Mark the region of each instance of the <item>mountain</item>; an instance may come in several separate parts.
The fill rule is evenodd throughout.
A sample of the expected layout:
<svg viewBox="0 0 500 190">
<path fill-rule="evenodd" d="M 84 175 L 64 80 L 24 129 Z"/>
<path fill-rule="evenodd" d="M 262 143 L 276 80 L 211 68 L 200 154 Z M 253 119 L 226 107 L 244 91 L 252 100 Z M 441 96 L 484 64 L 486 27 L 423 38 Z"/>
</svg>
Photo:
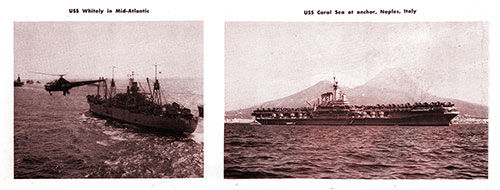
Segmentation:
<svg viewBox="0 0 500 190">
<path fill-rule="evenodd" d="M 348 99 L 351 104 L 364 105 L 387 104 L 398 104 L 420 102 L 433 102 L 437 101 L 444 102 L 451 102 L 455 104 L 461 115 L 465 114 L 480 117 L 488 117 L 488 107 L 486 106 L 455 99 L 439 97 L 430 94 L 421 89 L 415 81 L 401 69 L 390 69 L 381 72 L 363 85 L 353 88 L 341 87 L 340 89 L 346 94 Z M 316 84 L 299 92 L 286 97 L 266 102 L 262 104 L 243 109 L 228 111 L 226 113 L 226 118 L 251 118 L 251 114 L 253 110 L 259 107 L 306 107 L 317 101 L 318 97 L 325 92 L 332 91 L 332 82 L 328 81 L 321 81 Z"/>
<path fill-rule="evenodd" d="M 374 77 L 363 85 L 361 86 L 376 88 L 380 90 L 408 92 L 414 94 L 419 94 L 423 93 L 423 91 L 411 76 L 408 75 L 403 69 L 399 68 L 393 68 L 391 69 L 386 69 L 379 73 Z"/>
<path fill-rule="evenodd" d="M 332 83 L 328 81 L 324 80 L 325 81 L 321 81 L 314 85 L 310 87 L 295 94 L 282 98 L 276 100 L 263 103 L 260 107 L 301 107 L 308 106 L 307 102 L 308 103 L 312 104 L 319 96 L 325 92 L 330 91 L 331 91 L 332 87 Z"/>
</svg>

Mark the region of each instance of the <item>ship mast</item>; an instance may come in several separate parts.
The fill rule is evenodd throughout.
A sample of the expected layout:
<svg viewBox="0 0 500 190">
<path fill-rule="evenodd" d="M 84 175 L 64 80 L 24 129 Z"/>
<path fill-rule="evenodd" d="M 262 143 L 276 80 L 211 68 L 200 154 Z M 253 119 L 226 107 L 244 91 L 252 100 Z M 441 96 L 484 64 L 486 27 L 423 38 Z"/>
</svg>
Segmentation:
<svg viewBox="0 0 500 190">
<path fill-rule="evenodd" d="M 155 104 L 162 105 L 162 101 L 161 94 L 160 85 L 157 78 L 157 63 L 155 63 L 155 81 L 153 85 L 153 91 L 152 95 L 153 101 Z"/>
<path fill-rule="evenodd" d="M 104 97 L 104 99 L 107 99 L 108 97 L 108 91 L 106 81 L 104 78 L 105 77 L 100 77 L 101 80 L 105 80 L 101 83 L 103 83 Z"/>
<path fill-rule="evenodd" d="M 338 85 L 338 81 L 336 81 L 336 78 L 334 74 L 333 79 L 333 100 L 337 100 L 337 95 Z"/>
<path fill-rule="evenodd" d="M 97 86 L 97 95 L 95 96 L 100 97 L 100 92 L 101 82 L 99 82 Z M 100 78 L 99 77 L 99 79 L 100 79 Z"/>
<path fill-rule="evenodd" d="M 113 98 L 116 94 L 116 88 L 114 78 L 114 69 L 117 67 L 113 66 L 112 67 L 112 78 L 110 88 L 110 94 L 109 98 Z"/>
</svg>

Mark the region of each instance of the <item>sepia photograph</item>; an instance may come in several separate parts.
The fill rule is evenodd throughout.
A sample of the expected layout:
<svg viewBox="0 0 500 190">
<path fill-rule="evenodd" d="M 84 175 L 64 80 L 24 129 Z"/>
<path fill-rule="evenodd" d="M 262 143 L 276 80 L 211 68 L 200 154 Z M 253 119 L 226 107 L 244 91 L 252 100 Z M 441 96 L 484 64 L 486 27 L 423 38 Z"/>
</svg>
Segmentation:
<svg viewBox="0 0 500 190">
<path fill-rule="evenodd" d="M 6 1 L 0 17 L 2 74 L 0 119 L 2 123 L 1 141 L 0 190 L 27 189 L 149 189 L 153 190 L 174 189 L 234 189 L 239 190 L 272 189 L 358 190 L 371 189 L 498 189 L 499 138 L 497 102 L 498 90 L 498 38 L 500 22 L 493 0 L 465 1 L 399 1 L 395 0 L 357 1 L 199 1 L 140 1 L 56 0 L 50 3 L 29 0 L 25 1 Z"/>
<path fill-rule="evenodd" d="M 225 82 L 224 95 L 224 179 L 266 178 L 367 179 L 488 179 L 488 137 L 489 107 L 488 100 L 489 22 L 226 22 L 224 38 Z"/>
<path fill-rule="evenodd" d="M 204 157 L 203 116 L 203 21 L 173 21 L 165 22 L 156 21 L 152 22 L 13 22 L 14 63 L 13 154 L 14 179 L 48 178 L 52 179 L 71 178 L 203 178 Z"/>
</svg>

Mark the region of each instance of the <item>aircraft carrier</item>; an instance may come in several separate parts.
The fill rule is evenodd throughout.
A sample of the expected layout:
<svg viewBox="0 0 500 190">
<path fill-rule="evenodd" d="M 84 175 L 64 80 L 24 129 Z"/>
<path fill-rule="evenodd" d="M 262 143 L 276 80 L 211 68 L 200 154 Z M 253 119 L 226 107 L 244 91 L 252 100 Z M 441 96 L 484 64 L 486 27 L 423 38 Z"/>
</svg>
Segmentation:
<svg viewBox="0 0 500 190">
<path fill-rule="evenodd" d="M 397 126 L 449 126 L 453 118 L 459 114 L 453 103 L 437 102 L 425 103 L 417 102 L 412 104 L 408 103 L 404 104 L 392 104 L 360 105 L 350 105 L 345 94 L 339 88 L 338 83 L 333 76 L 333 88 L 331 92 L 323 93 L 319 99 L 311 107 L 295 108 L 259 108 L 253 111 L 252 116 L 254 116 L 256 121 L 264 125 L 328 125 L 339 126 L 350 125 Z"/>
</svg>

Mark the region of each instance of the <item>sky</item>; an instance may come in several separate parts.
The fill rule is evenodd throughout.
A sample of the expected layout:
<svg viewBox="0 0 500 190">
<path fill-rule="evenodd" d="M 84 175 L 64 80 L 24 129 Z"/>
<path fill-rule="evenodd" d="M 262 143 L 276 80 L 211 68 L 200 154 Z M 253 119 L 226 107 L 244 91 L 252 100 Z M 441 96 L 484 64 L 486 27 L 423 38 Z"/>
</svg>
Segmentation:
<svg viewBox="0 0 500 190">
<path fill-rule="evenodd" d="M 67 74 L 65 78 L 70 79 L 95 79 L 101 76 L 108 78 L 112 78 L 112 67 L 115 66 L 115 78 L 126 78 L 133 70 L 137 78 L 154 77 L 154 65 L 158 64 L 159 78 L 203 78 L 203 22 L 197 22 L 14 22 L 14 77 L 20 74 L 22 79 L 54 79 L 58 77 L 36 74 L 32 72 L 38 72 L 54 74 Z"/>
<path fill-rule="evenodd" d="M 341 86 L 355 87 L 363 84 L 383 70 L 394 68 L 401 68 L 418 81 L 419 85 L 435 96 L 454 98 L 484 105 L 488 105 L 488 24 L 484 22 L 450 22 L 374 23 L 352 22 L 348 23 L 294 22 L 226 22 L 225 27 L 225 109 L 230 110 L 244 108 L 290 95 L 313 85 L 322 80 L 331 80 L 334 73 Z"/>
</svg>

